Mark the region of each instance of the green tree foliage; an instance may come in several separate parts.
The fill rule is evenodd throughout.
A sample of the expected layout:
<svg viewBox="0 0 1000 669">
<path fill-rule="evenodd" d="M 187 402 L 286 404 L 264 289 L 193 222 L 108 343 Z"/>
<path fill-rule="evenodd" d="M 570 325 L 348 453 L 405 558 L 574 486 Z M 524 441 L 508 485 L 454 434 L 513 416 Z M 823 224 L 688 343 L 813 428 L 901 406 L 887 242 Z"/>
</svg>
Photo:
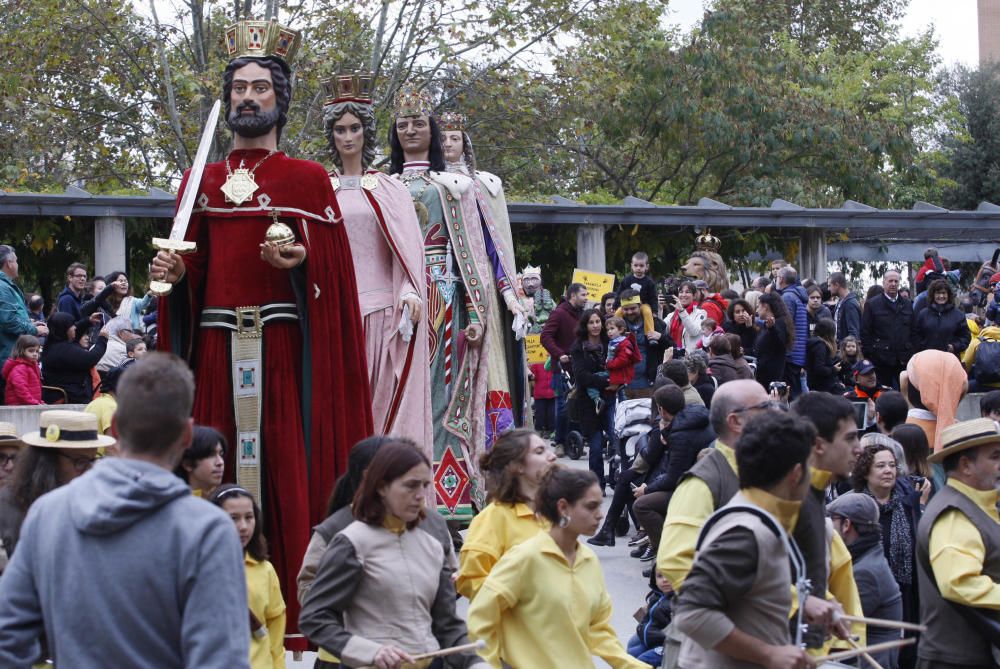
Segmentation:
<svg viewBox="0 0 1000 669">
<path fill-rule="evenodd" d="M 957 97 L 960 107 L 962 123 L 946 129 L 941 138 L 944 157 L 943 173 L 951 182 L 944 192 L 944 206 L 955 209 L 975 209 L 983 200 L 1000 204 L 1000 90 L 998 86 L 999 65 L 991 64 L 974 71 L 959 67 L 946 78 L 946 87 Z"/>
</svg>

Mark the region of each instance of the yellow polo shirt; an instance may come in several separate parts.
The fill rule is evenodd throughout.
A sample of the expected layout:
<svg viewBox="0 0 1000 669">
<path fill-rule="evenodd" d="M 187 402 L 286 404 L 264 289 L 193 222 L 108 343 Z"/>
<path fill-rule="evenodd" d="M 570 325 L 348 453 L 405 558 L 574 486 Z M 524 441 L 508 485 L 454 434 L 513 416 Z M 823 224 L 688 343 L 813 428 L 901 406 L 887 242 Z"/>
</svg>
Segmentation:
<svg viewBox="0 0 1000 669">
<path fill-rule="evenodd" d="M 549 525 L 546 521 L 537 518 L 532 510 L 524 503 L 511 504 L 491 502 L 472 520 L 459 556 L 459 570 L 456 585 L 457 592 L 471 600 L 475 597 L 489 573 L 504 554 L 513 547 L 548 529 Z"/>
<path fill-rule="evenodd" d="M 929 556 L 936 583 L 943 598 L 961 605 L 973 607 L 1000 610 L 1000 585 L 981 572 L 987 552 L 980 533 L 964 513 L 951 508 L 940 515 L 931 529 L 929 540 Z M 969 498 L 996 522 L 1000 522 L 1000 515 L 997 510 L 998 492 L 977 490 L 953 478 L 949 478 L 947 484 Z"/>
<path fill-rule="evenodd" d="M 573 565 L 569 564 L 563 552 L 547 532 L 540 532 L 523 543 L 510 549 L 490 572 L 468 610 L 468 630 L 471 638 L 485 640 L 486 646 L 479 654 L 497 669 L 501 668 L 501 660 L 518 669 L 551 669 L 555 667 L 592 667 L 594 654 L 601 657 L 614 669 L 649 669 L 647 665 L 628 655 L 610 622 L 612 607 L 598 559 L 591 549 L 578 541 Z"/>
<path fill-rule="evenodd" d="M 283 644 L 286 624 L 286 609 L 276 572 L 269 561 L 258 561 L 245 553 L 245 564 L 248 604 L 250 610 L 254 615 L 267 629 L 267 636 L 260 638 L 251 636 L 250 651 L 250 664 L 252 669 L 285 669 L 285 649 Z"/>
<path fill-rule="evenodd" d="M 715 510 L 711 492 L 706 483 L 697 477 L 688 477 L 676 488 L 668 507 L 656 560 L 657 569 L 672 585 L 673 589 L 677 591 L 690 571 L 694 559 L 696 543 L 702 527 Z M 715 446 L 732 468 L 734 473 L 738 473 L 734 450 L 717 439 Z"/>
</svg>

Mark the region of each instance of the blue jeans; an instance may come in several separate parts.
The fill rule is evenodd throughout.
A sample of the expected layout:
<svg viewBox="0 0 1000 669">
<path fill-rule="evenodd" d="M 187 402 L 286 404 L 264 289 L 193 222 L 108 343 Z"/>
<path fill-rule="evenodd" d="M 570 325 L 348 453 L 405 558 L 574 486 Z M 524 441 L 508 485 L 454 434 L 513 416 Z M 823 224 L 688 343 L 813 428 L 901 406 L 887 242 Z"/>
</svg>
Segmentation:
<svg viewBox="0 0 1000 669">
<path fill-rule="evenodd" d="M 648 650 L 636 634 L 629 639 L 627 646 L 627 652 L 633 657 L 653 667 L 659 667 L 662 663 L 662 646 Z"/>
<path fill-rule="evenodd" d="M 568 420 L 566 412 L 566 394 L 568 390 L 565 380 L 558 368 L 554 370 L 551 385 L 555 395 L 555 443 L 565 445 L 568 432 Z"/>
<path fill-rule="evenodd" d="M 617 402 L 616 397 L 604 395 L 607 402 L 604 414 L 598 417 L 603 427 L 587 437 L 587 442 L 589 449 L 589 469 L 595 473 L 603 492 L 606 484 L 603 456 L 603 445 L 605 433 L 613 434 L 614 415 Z M 609 443 L 609 448 L 614 448 L 613 438 Z"/>
</svg>

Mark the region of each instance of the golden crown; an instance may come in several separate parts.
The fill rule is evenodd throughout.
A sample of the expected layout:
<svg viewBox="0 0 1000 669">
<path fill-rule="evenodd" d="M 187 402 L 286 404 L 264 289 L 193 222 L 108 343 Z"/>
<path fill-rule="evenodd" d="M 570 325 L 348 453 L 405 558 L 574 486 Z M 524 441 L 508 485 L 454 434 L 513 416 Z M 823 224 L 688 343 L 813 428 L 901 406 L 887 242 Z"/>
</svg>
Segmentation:
<svg viewBox="0 0 1000 669">
<path fill-rule="evenodd" d="M 243 20 L 228 27 L 225 32 L 225 41 L 229 58 L 254 57 L 260 58 L 271 57 L 278 58 L 284 61 L 286 65 L 293 59 L 301 43 L 301 32 L 279 25 L 274 19 L 270 21 L 256 20 Z"/>
<path fill-rule="evenodd" d="M 424 115 L 431 116 L 433 111 L 433 105 L 428 94 L 426 92 L 419 90 L 413 84 L 405 84 L 400 89 L 396 97 L 393 110 L 393 118 Z"/>
<path fill-rule="evenodd" d="M 323 82 L 326 93 L 324 106 L 327 106 L 344 102 L 354 102 L 371 105 L 373 100 L 372 93 L 374 86 L 374 77 L 372 73 L 364 72 L 365 73 L 339 74 Z"/>
<path fill-rule="evenodd" d="M 718 253 L 721 247 L 721 240 L 711 234 L 710 229 L 706 229 L 705 233 L 696 237 L 696 250 Z"/>
<path fill-rule="evenodd" d="M 450 131 L 465 132 L 467 124 L 467 119 L 465 115 L 457 112 L 445 112 L 436 117 L 442 131 Z"/>
</svg>

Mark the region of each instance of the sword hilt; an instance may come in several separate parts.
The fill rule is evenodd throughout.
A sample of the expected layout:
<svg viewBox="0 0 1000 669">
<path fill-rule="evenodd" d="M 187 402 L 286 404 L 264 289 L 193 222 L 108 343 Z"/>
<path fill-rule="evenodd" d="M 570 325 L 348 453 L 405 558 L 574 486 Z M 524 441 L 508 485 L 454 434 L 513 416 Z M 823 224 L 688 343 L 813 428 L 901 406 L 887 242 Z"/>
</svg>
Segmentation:
<svg viewBox="0 0 1000 669">
<path fill-rule="evenodd" d="M 178 240 L 166 238 L 152 238 L 152 245 L 159 250 L 166 251 L 171 254 L 183 254 L 190 253 L 196 250 L 196 243 L 192 241 Z M 173 284 L 165 281 L 151 280 L 148 289 L 150 293 L 157 297 L 164 297 L 171 293 Z"/>
</svg>

